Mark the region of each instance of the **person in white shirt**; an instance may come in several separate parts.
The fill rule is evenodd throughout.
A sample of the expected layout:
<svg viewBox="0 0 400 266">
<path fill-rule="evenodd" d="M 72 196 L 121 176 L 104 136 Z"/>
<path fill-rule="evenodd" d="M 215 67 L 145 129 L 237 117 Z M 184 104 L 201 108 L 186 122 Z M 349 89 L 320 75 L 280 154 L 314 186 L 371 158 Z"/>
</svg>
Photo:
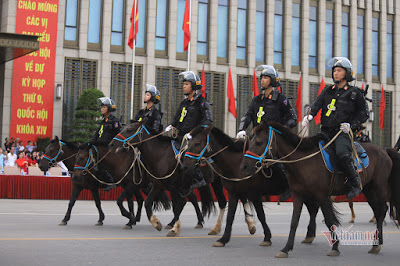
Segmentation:
<svg viewBox="0 0 400 266">
<path fill-rule="evenodd" d="M 8 152 L 5 162 L 5 164 L 3 165 L 8 166 L 16 166 L 17 155 L 15 153 L 15 147 L 11 147 L 11 149 L 9 153 Z"/>
</svg>

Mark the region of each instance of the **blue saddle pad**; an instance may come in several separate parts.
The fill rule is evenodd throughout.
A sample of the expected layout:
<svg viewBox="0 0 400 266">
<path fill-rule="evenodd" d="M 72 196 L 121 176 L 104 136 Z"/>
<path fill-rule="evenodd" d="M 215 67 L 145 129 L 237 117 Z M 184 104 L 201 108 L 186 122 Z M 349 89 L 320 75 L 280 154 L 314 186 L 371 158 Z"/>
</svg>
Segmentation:
<svg viewBox="0 0 400 266">
<path fill-rule="evenodd" d="M 326 166 L 327 168 L 330 172 L 334 172 L 334 165 L 331 161 L 331 156 L 327 150 L 328 149 L 322 150 L 325 145 L 325 141 L 320 141 L 319 143 L 319 147 L 322 151 L 323 158 Z M 366 152 L 362 146 L 357 142 L 354 142 L 359 157 L 361 161 L 364 166 L 366 169 L 369 165 L 369 158 Z M 358 172 L 362 172 L 362 166 L 359 161 L 358 163 L 357 161 L 357 170 Z M 341 171 L 335 171 L 339 173 Z"/>
</svg>

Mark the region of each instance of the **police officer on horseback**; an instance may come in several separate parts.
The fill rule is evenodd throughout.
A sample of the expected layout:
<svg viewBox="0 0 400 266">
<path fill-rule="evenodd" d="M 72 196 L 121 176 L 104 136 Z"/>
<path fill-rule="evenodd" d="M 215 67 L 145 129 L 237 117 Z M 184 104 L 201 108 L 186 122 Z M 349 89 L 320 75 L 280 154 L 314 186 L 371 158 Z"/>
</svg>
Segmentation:
<svg viewBox="0 0 400 266">
<path fill-rule="evenodd" d="M 202 88 L 200 77 L 191 71 L 187 71 L 179 73 L 179 78 L 183 83 L 183 90 L 186 97 L 180 104 L 178 109 L 169 126 L 164 131 L 169 131 L 175 127 L 178 131 L 178 138 L 182 139 L 184 135 L 188 133 L 193 129 L 199 125 L 208 126 L 212 124 L 212 116 L 209 103 L 202 96 L 198 91 Z M 198 182 L 192 185 L 191 188 L 197 188 L 206 185 L 202 172 L 198 168 L 196 178 Z"/>
<path fill-rule="evenodd" d="M 293 108 L 289 99 L 276 88 L 280 86 L 280 81 L 278 73 L 273 66 L 267 65 L 259 65 L 257 70 L 262 72 L 260 73 L 262 94 L 254 97 L 251 102 L 245 115 L 241 120 L 239 127 L 239 131 L 237 134 L 237 138 L 243 138 L 246 134 L 246 129 L 252 122 L 254 127 L 262 122 L 260 121 L 271 122 L 276 122 L 287 126 L 291 128 L 295 127 L 297 123 L 297 115 Z"/>
<path fill-rule="evenodd" d="M 308 125 L 309 121 L 313 119 L 319 110 L 322 109 L 321 118 L 321 131 L 326 134 L 329 138 L 333 138 L 339 130 L 343 131 L 334 142 L 336 154 L 347 178 L 346 183 L 349 189 L 347 196 L 349 198 L 355 197 L 361 192 L 359 176 L 355 169 L 351 155 L 352 153 L 352 145 L 349 133 L 352 129 L 354 130 L 368 119 L 369 115 L 366 106 L 365 98 L 359 89 L 348 84 L 354 80 L 353 73 L 353 67 L 350 61 L 344 57 L 334 57 L 328 61 L 328 66 L 332 67 L 332 77 L 335 84 L 324 89 L 317 98 L 315 102 L 312 104 L 310 114 L 305 116 L 302 123 L 303 127 Z"/>
<path fill-rule="evenodd" d="M 154 86 L 149 84 L 145 84 L 145 89 L 146 87 L 144 101 L 146 107 L 140 110 L 135 117 L 133 121 L 141 121 L 146 118 L 145 126 L 154 129 L 155 133 L 158 133 L 162 131 L 162 126 L 161 122 L 162 116 L 160 111 L 156 108 L 155 104 L 158 104 L 160 101 L 160 93 L 158 89 Z"/>
<path fill-rule="evenodd" d="M 97 100 L 101 106 L 101 113 L 103 117 L 102 121 L 101 121 L 99 129 L 95 132 L 90 141 L 91 142 L 99 142 L 105 145 L 111 142 L 114 137 L 120 132 L 122 128 L 120 122 L 116 117 L 111 114 L 112 112 L 116 111 L 116 105 L 114 101 L 108 97 L 102 97 Z M 115 183 L 113 177 L 106 171 L 101 171 L 102 179 L 106 180 L 106 182 L 111 183 Z M 115 187 L 115 185 L 109 185 L 104 191 L 108 191 Z"/>
</svg>

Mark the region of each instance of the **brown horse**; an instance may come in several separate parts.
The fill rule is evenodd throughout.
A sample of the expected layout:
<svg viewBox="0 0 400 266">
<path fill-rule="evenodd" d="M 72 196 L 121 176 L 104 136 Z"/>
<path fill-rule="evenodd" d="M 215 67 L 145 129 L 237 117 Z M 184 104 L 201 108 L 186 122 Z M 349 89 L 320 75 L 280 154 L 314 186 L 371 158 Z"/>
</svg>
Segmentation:
<svg viewBox="0 0 400 266">
<path fill-rule="evenodd" d="M 317 200 L 321 207 L 326 223 L 332 236 L 336 236 L 335 229 L 340 223 L 329 196 L 346 194 L 346 188 L 343 175 L 339 175 L 336 185 L 332 186 L 332 175 L 326 168 L 322 157 L 318 155 L 302 160 L 305 157 L 319 151 L 318 143 L 319 137 L 304 138 L 298 148 L 294 150 L 300 142 L 301 138 L 282 125 L 273 123 L 267 124 L 262 123 L 254 129 L 254 137 L 250 143 L 249 149 L 242 163 L 241 168 L 244 173 L 249 174 L 254 173 L 258 167 L 269 166 L 264 163 L 274 157 L 281 158 L 286 155 L 287 162 L 286 167 L 289 173 L 289 183 L 293 198 L 293 213 L 288 241 L 286 246 L 275 256 L 279 258 L 288 257 L 288 252 L 293 249 L 294 239 L 300 216 L 303 202 L 310 198 Z M 376 217 L 379 243 L 374 244 L 369 253 L 379 253 L 383 240 L 382 224 L 388 208 L 385 199 L 385 190 L 389 182 L 392 191 L 391 196 L 391 205 L 395 207 L 395 213 L 391 214 L 398 217 L 400 206 L 400 157 L 393 148 L 385 150 L 376 145 L 369 143 L 361 144 L 369 155 L 370 163 L 360 176 L 363 187 L 363 192 Z M 338 256 L 340 253 L 338 249 L 339 241 L 335 241 L 328 256 Z"/>
<path fill-rule="evenodd" d="M 286 191 L 288 187 L 288 181 L 277 172 L 274 174 L 267 176 L 260 172 L 251 177 L 241 174 L 240 165 L 243 159 L 243 153 L 245 144 L 243 140 L 234 140 L 219 129 L 211 126 L 206 128 L 200 126 L 192 130 L 190 134 L 189 146 L 183 163 L 184 169 L 190 176 L 206 157 L 211 157 L 217 166 L 216 175 L 220 177 L 224 186 L 229 193 L 229 201 L 227 219 L 224 235 L 213 244 L 214 247 L 223 247 L 230 240 L 233 222 L 238 202 L 242 198 L 249 199 L 253 204 L 264 231 L 264 238 L 261 246 L 271 246 L 271 232 L 266 222 L 264 210 L 262 204 L 262 195 L 279 195 Z M 316 225 L 315 219 L 318 211 L 318 207 L 314 201 L 309 200 L 305 202 L 310 214 L 310 221 L 306 238 L 302 243 L 311 243 L 315 237 Z"/>
</svg>

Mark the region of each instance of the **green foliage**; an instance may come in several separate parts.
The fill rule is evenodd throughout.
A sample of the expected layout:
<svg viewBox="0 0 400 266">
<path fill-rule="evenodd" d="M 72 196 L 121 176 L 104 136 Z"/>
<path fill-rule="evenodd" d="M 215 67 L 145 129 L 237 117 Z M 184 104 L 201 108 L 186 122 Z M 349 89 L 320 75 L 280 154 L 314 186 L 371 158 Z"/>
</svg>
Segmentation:
<svg viewBox="0 0 400 266">
<path fill-rule="evenodd" d="M 36 150 L 38 151 L 40 151 L 44 152 L 46 148 L 50 143 L 50 139 L 51 138 L 47 137 L 42 138 L 38 137 L 36 143 L 37 146 Z"/>
<path fill-rule="evenodd" d="M 72 138 L 71 142 L 86 142 L 90 140 L 94 133 L 98 128 L 101 120 L 101 116 L 100 107 L 97 101 L 97 99 L 105 95 L 99 90 L 95 88 L 84 90 L 78 101 L 76 111 L 75 118 L 72 126 L 73 132 L 71 132 Z"/>
</svg>

